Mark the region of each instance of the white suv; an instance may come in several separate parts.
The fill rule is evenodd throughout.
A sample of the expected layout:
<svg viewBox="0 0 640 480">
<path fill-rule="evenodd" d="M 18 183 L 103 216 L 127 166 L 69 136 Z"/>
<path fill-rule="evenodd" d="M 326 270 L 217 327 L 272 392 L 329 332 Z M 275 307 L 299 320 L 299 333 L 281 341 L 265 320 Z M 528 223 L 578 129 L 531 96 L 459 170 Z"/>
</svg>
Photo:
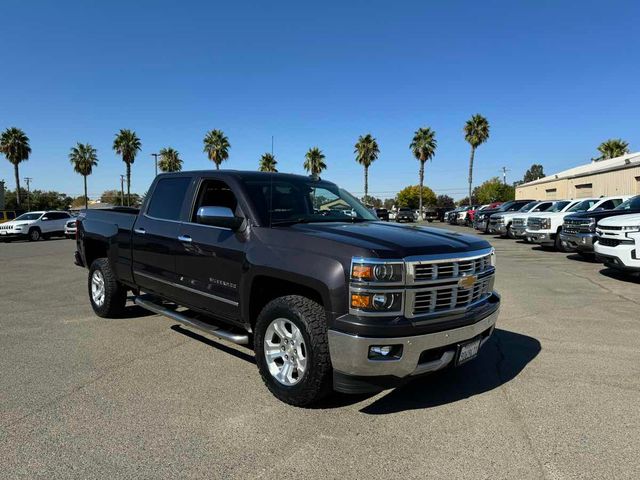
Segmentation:
<svg viewBox="0 0 640 480">
<path fill-rule="evenodd" d="M 42 238 L 46 239 L 55 236 L 64 236 L 65 224 L 72 217 L 68 212 L 56 211 L 37 211 L 25 213 L 13 220 L 0 225 L 0 241 L 8 242 L 14 239 L 26 238 L 30 241 L 36 241 Z"/>
<path fill-rule="evenodd" d="M 625 271 L 636 272 L 640 272 L 640 214 L 631 214 L 605 218 L 599 222 L 596 231 L 598 237 L 594 247 L 597 258 L 604 262 L 604 264 L 610 267 Z"/>
<path fill-rule="evenodd" d="M 560 251 L 565 251 L 559 234 L 561 231 L 565 216 L 572 213 L 591 211 L 598 209 L 612 209 L 621 201 L 626 200 L 630 196 L 611 196 L 613 197 L 591 198 L 577 200 L 565 209 L 560 212 L 551 212 L 533 215 L 529 217 L 525 234 L 528 241 L 546 246 L 551 246 Z"/>
</svg>

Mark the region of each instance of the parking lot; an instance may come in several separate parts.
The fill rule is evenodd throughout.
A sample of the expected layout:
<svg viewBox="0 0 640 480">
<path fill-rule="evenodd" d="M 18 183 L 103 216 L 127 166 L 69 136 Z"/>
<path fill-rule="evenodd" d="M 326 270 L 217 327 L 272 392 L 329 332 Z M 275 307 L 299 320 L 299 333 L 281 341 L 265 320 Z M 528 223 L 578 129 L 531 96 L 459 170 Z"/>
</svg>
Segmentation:
<svg viewBox="0 0 640 480">
<path fill-rule="evenodd" d="M 574 255 L 548 251 L 520 242 L 489 237 L 497 251 L 497 288 L 504 299 L 497 331 L 476 361 L 374 396 L 335 396 L 315 409 L 298 409 L 279 402 L 263 386 L 254 363 L 252 350 L 208 339 L 177 326 L 172 321 L 129 306 L 126 319 L 108 320 L 95 317 L 87 300 L 86 271 L 73 265 L 74 241 L 62 240 L 0 244 L 0 470 L 4 478 L 155 478 L 184 477 L 231 478 L 484 478 L 640 478 L 640 279 L 626 277 Z M 470 234 L 467 227 L 447 227 Z"/>
</svg>

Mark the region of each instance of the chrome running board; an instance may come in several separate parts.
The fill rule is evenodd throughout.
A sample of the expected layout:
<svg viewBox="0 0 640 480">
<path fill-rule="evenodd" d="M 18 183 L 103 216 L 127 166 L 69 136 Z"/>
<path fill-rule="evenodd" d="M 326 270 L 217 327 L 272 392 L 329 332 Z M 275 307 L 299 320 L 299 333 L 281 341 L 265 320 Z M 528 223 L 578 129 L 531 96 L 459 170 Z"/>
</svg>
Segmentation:
<svg viewBox="0 0 640 480">
<path fill-rule="evenodd" d="M 235 333 L 223 329 L 214 325 L 209 324 L 174 311 L 137 295 L 134 299 L 135 304 L 145 309 L 160 315 L 162 315 L 178 322 L 187 327 L 194 328 L 218 338 L 242 345 L 246 345 L 250 342 L 248 335 Z"/>
</svg>

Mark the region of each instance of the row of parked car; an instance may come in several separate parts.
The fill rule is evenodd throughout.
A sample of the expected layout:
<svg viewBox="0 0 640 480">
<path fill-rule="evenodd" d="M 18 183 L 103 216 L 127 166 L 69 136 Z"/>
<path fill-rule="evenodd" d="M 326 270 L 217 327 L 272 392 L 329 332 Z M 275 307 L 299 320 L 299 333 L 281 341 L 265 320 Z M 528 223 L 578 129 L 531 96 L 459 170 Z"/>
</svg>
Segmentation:
<svg viewBox="0 0 640 480">
<path fill-rule="evenodd" d="M 565 252 L 576 252 L 582 256 L 599 260 L 609 267 L 628 272 L 640 272 L 640 195 L 636 196 L 617 195 L 606 197 L 569 200 L 518 200 L 479 206 L 465 206 L 445 213 L 445 221 L 451 224 L 467 225 L 486 233 L 492 233 L 515 239 L 520 239 Z"/>
<path fill-rule="evenodd" d="M 16 215 L 16 212 L 10 211 L 2 211 L 0 226 L 0 241 L 7 243 L 13 240 L 26 239 L 30 241 L 36 241 L 49 238 L 66 236 L 68 238 L 74 238 L 76 231 L 76 219 L 71 213 L 63 211 L 34 211 Z"/>
</svg>

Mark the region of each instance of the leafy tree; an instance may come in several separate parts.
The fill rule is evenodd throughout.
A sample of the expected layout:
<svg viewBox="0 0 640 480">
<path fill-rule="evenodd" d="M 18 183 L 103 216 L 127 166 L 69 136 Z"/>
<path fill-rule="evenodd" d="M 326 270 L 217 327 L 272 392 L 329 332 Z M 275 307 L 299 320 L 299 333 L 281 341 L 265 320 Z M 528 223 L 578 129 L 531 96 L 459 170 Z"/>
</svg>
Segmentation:
<svg viewBox="0 0 640 480">
<path fill-rule="evenodd" d="M 395 198 L 386 198 L 383 203 L 383 207 L 387 209 L 387 210 L 391 210 L 394 207 L 395 203 Z"/>
<path fill-rule="evenodd" d="M 312 175 L 318 175 L 327 168 L 324 161 L 326 157 L 318 147 L 314 147 L 309 149 L 305 156 L 305 161 L 303 167 L 307 171 Z"/>
<path fill-rule="evenodd" d="M 597 149 L 601 155 L 597 160 L 602 160 L 614 158 L 630 153 L 628 142 L 618 138 L 619 139 L 609 139 L 603 142 L 599 145 Z"/>
<path fill-rule="evenodd" d="M 455 202 L 453 198 L 447 195 L 438 195 L 436 199 L 436 207 L 440 208 L 444 208 L 451 209 L 455 208 Z"/>
<path fill-rule="evenodd" d="M 90 144 L 85 144 L 77 143 L 76 147 L 72 147 L 69 155 L 69 159 L 74 168 L 75 172 L 83 176 L 85 205 L 85 208 L 88 208 L 87 183 L 87 176 L 91 174 L 93 167 L 96 167 L 98 163 L 97 152 Z"/>
<path fill-rule="evenodd" d="M 274 155 L 270 153 L 266 153 L 261 156 L 259 164 L 259 171 L 264 172 L 277 172 L 276 164 L 277 166 L 277 161 Z"/>
<path fill-rule="evenodd" d="M 418 191 L 419 197 L 419 219 L 423 220 L 423 197 L 422 197 L 424 181 L 424 166 L 426 162 L 434 157 L 437 146 L 437 142 L 435 138 L 435 133 L 431 128 L 427 127 L 428 128 L 419 128 L 414 134 L 410 147 L 414 156 L 420 162 L 419 177 L 419 187 Z"/>
<path fill-rule="evenodd" d="M 17 195 L 16 203 L 19 210 L 20 205 L 20 186 L 19 163 L 28 160 L 31 150 L 29 143 L 29 139 L 21 129 L 14 127 L 6 129 L 0 136 L 0 150 L 9 162 L 13 164 Z"/>
<path fill-rule="evenodd" d="M 468 198 L 472 198 L 473 167 L 475 151 L 480 145 L 486 142 L 489 137 L 490 131 L 489 124 L 486 118 L 478 114 L 472 116 L 470 120 L 467 121 L 464 128 L 465 140 L 470 144 L 471 148 L 469 167 L 468 182 L 469 186 L 468 191 Z"/>
<path fill-rule="evenodd" d="M 396 197 L 396 204 L 400 207 L 408 207 L 413 209 L 420 208 L 421 204 L 428 205 L 436 205 L 436 195 L 429 187 L 416 185 L 414 186 L 408 186 L 399 192 Z"/>
<path fill-rule="evenodd" d="M 379 148 L 376 140 L 370 133 L 363 136 L 360 136 L 355 145 L 354 153 L 356 154 L 356 161 L 364 167 L 364 202 L 367 203 L 368 195 L 368 170 L 372 163 L 378 158 L 379 152 Z"/>
<path fill-rule="evenodd" d="M 64 193 L 53 191 L 34 190 L 30 192 L 32 210 L 68 210 L 73 200 L 73 199 Z M 7 191 L 5 197 L 6 209 L 11 210 L 20 210 L 17 204 L 15 192 L 13 191 Z M 26 197 L 26 190 L 21 187 L 20 197 Z"/>
<path fill-rule="evenodd" d="M 473 194 L 479 204 L 486 204 L 498 201 L 503 201 L 513 200 L 515 197 L 515 188 L 510 185 L 506 185 L 501 181 L 499 177 L 493 177 L 474 189 Z"/>
<path fill-rule="evenodd" d="M 115 189 L 111 190 L 104 191 L 101 195 L 100 199 L 101 203 L 104 203 L 114 205 L 121 205 L 123 204 L 121 196 L 121 192 Z"/>
<path fill-rule="evenodd" d="M 163 148 L 159 151 L 160 160 L 158 164 L 161 171 L 166 173 L 169 172 L 178 172 L 182 170 L 182 166 L 183 162 L 179 157 L 179 152 L 171 147 Z"/>
<path fill-rule="evenodd" d="M 538 164 L 533 164 L 525 173 L 523 180 L 524 184 L 544 177 L 543 165 Z"/>
<path fill-rule="evenodd" d="M 231 146 L 228 139 L 221 130 L 214 129 L 206 133 L 206 134 L 203 140 L 204 146 L 204 151 L 210 161 L 214 162 L 218 171 L 221 163 L 229 158 L 229 150 Z"/>
<path fill-rule="evenodd" d="M 130 182 L 131 184 L 131 166 L 134 162 L 136 155 L 141 149 L 141 142 L 134 131 L 122 128 L 116 136 L 113 145 L 113 149 L 117 154 L 121 156 L 126 165 L 127 198 L 127 203 L 131 206 Z"/>
<path fill-rule="evenodd" d="M 71 208 L 77 209 L 84 208 L 82 207 L 87 208 L 86 204 L 86 200 L 84 196 L 80 196 L 73 199 L 70 205 Z"/>
<path fill-rule="evenodd" d="M 469 197 L 465 197 L 457 202 L 458 207 L 459 206 L 476 205 L 479 203 L 477 196 L 477 188 L 473 191 L 471 199 L 472 198 L 471 204 L 469 201 Z"/>
<path fill-rule="evenodd" d="M 374 197 L 375 196 L 365 196 L 367 197 L 362 197 L 361 201 L 365 206 L 370 207 L 368 206 L 375 208 L 381 208 L 383 207 L 383 203 L 382 199 Z"/>
</svg>

